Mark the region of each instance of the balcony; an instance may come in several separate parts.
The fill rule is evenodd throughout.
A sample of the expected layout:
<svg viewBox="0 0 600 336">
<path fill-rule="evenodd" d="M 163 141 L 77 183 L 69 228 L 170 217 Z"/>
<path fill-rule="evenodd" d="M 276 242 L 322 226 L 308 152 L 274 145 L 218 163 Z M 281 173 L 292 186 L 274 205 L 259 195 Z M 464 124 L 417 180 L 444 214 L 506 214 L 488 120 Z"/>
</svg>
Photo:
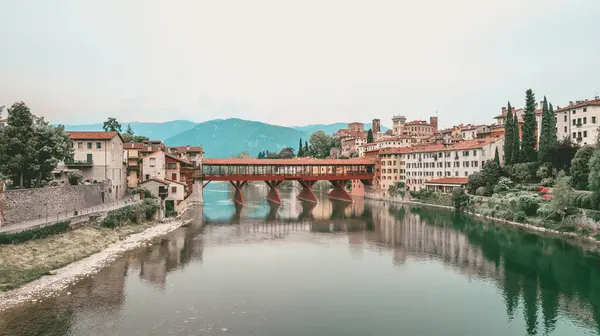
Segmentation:
<svg viewBox="0 0 600 336">
<path fill-rule="evenodd" d="M 65 163 L 66 166 L 71 167 L 92 167 L 93 165 L 93 161 L 91 160 L 66 160 Z"/>
</svg>

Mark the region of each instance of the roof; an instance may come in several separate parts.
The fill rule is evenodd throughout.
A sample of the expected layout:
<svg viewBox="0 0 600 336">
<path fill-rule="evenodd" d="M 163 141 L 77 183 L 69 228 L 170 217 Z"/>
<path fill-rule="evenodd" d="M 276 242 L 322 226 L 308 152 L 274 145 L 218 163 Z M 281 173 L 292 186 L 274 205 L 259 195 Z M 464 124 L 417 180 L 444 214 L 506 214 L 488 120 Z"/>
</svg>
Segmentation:
<svg viewBox="0 0 600 336">
<path fill-rule="evenodd" d="M 160 147 L 153 146 L 145 143 L 139 142 L 128 142 L 123 144 L 124 149 L 135 149 L 148 151 L 149 146 L 152 149 L 149 151 L 156 151 L 160 150 Z M 149 142 L 156 143 L 156 141 L 155 141 L 151 141 Z"/>
<path fill-rule="evenodd" d="M 250 158 L 246 159 L 230 158 L 206 158 L 201 160 L 203 165 L 283 165 L 287 166 L 300 165 L 357 165 L 374 164 L 373 161 L 363 158 L 337 159 L 322 159 L 304 158 L 282 159 L 262 159 Z"/>
<path fill-rule="evenodd" d="M 420 125 L 431 126 L 426 121 L 422 120 L 415 120 L 413 121 L 412 121 L 405 123 L 405 126 L 410 125 Z"/>
<path fill-rule="evenodd" d="M 585 101 L 578 104 L 576 104 L 559 109 L 558 109 L 553 112 L 561 112 L 588 106 L 600 106 L 600 99 L 594 99 L 596 100 Z"/>
<path fill-rule="evenodd" d="M 445 151 L 466 150 L 482 148 L 484 146 L 497 141 L 501 139 L 501 137 L 490 137 L 492 138 L 487 138 L 467 140 L 461 141 L 457 143 L 452 145 L 436 144 L 418 145 L 409 147 L 404 147 L 384 148 L 380 150 L 380 154 L 400 154 L 417 153 L 434 152 Z"/>
<path fill-rule="evenodd" d="M 8 123 L 8 119 L 0 119 L 0 123 Z"/>
<path fill-rule="evenodd" d="M 466 177 L 444 177 L 446 178 L 442 178 L 430 180 L 423 182 L 426 184 L 448 184 L 463 185 L 468 183 L 468 178 Z"/>
<path fill-rule="evenodd" d="M 203 152 L 203 147 L 201 146 L 171 146 L 173 147 L 168 147 L 169 150 L 173 149 L 180 153 L 195 152 Z"/>
<path fill-rule="evenodd" d="M 171 154 L 167 153 L 165 153 L 165 156 L 177 161 L 191 165 L 193 165 L 193 163 L 189 161 L 185 160 Z"/>
<path fill-rule="evenodd" d="M 103 132 L 76 131 L 67 131 L 66 134 L 69 135 L 72 140 L 110 140 L 116 136 L 118 136 L 122 139 L 119 133 L 115 131 Z"/>
<path fill-rule="evenodd" d="M 151 178 L 145 181 L 140 183 L 141 184 L 152 181 L 155 181 L 162 184 L 167 185 L 171 184 L 172 183 L 181 184 L 179 185 L 187 186 L 185 183 L 177 181 L 166 179 L 161 179 L 157 177 L 151 177 Z"/>
</svg>

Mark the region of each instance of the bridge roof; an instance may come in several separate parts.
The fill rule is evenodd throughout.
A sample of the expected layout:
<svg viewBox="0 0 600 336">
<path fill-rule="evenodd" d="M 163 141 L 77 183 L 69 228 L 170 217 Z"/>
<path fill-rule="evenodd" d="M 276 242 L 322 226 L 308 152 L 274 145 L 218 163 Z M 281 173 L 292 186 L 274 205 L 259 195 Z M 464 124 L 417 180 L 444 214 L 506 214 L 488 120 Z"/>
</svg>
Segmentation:
<svg viewBox="0 0 600 336">
<path fill-rule="evenodd" d="M 371 160 L 363 158 L 337 159 L 321 159 L 305 158 L 283 159 L 262 159 L 250 158 L 246 159 L 242 158 L 202 158 L 202 165 L 272 165 L 282 165 L 286 166 L 303 165 L 374 165 L 375 163 Z"/>
</svg>

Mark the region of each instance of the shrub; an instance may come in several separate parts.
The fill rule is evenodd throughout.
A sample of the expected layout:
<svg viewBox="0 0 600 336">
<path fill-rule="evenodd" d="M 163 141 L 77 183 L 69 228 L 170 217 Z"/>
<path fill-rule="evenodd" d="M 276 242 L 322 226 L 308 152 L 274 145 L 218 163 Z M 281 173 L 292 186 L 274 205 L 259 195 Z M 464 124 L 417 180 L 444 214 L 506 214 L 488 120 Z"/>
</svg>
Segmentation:
<svg viewBox="0 0 600 336">
<path fill-rule="evenodd" d="M 517 222 L 522 223 L 526 223 L 527 220 L 526 213 L 522 211 L 520 211 L 515 214 L 514 219 Z"/>
<path fill-rule="evenodd" d="M 600 222 L 600 211 L 592 210 L 586 210 L 585 213 L 586 216 L 591 219 L 597 222 Z"/>
<path fill-rule="evenodd" d="M 0 233 L 0 244 L 16 244 L 25 242 L 31 240 L 46 238 L 46 237 L 68 231 L 70 227 L 70 221 L 62 221 L 54 224 L 38 228 L 23 231 L 14 233 Z"/>
<path fill-rule="evenodd" d="M 497 193 L 510 190 L 513 184 L 512 180 L 509 178 L 505 177 L 501 177 L 498 182 L 494 187 L 494 193 Z"/>
<path fill-rule="evenodd" d="M 549 177 L 541 180 L 542 187 L 543 186 L 548 187 L 552 187 L 554 185 L 555 181 L 553 178 Z"/>
<path fill-rule="evenodd" d="M 142 193 L 144 194 L 144 198 L 154 199 L 156 198 L 148 189 L 144 188 L 134 188 L 136 189 L 132 189 L 129 191 L 133 194 L 138 194 Z"/>
<path fill-rule="evenodd" d="M 476 194 L 477 189 L 486 185 L 483 175 L 481 172 L 475 172 L 468 177 L 468 181 L 467 188 L 468 192 L 472 194 Z"/>
<path fill-rule="evenodd" d="M 67 174 L 67 178 L 69 182 L 69 184 L 74 185 L 79 185 L 83 178 L 83 175 L 81 171 L 75 170 L 73 171 L 72 171 Z"/>
<path fill-rule="evenodd" d="M 178 212 L 174 210 L 169 210 L 171 211 L 166 211 L 166 212 L 165 216 L 168 217 L 176 217 L 178 214 Z"/>
<path fill-rule="evenodd" d="M 550 177 L 551 173 L 550 169 L 546 165 L 542 165 L 537 169 L 536 174 L 536 176 L 540 179 L 544 179 Z"/>
<path fill-rule="evenodd" d="M 486 187 L 482 186 L 476 189 L 475 194 L 478 196 L 482 196 L 486 195 L 487 191 Z"/>
<path fill-rule="evenodd" d="M 518 200 L 518 209 L 528 216 L 532 216 L 536 214 L 538 207 L 539 209 L 539 204 L 538 199 L 528 196 L 521 196 Z"/>
<path fill-rule="evenodd" d="M 535 171 L 536 173 L 537 165 L 536 163 L 518 163 L 520 164 L 515 164 L 511 166 L 507 166 L 505 169 L 511 179 L 520 183 L 524 183 L 532 181 Z"/>
<path fill-rule="evenodd" d="M 139 223 L 143 220 L 150 220 L 159 209 L 159 204 L 154 200 L 150 199 L 146 199 L 140 203 L 131 205 L 125 207 L 110 211 L 100 224 L 104 227 L 111 228 L 115 228 L 128 222 L 135 223 Z"/>
<path fill-rule="evenodd" d="M 453 189 L 452 194 L 452 201 L 454 205 L 455 210 L 460 212 L 461 211 L 465 210 L 469 203 L 469 197 L 466 193 L 464 189 L 460 187 L 458 188 Z"/>
<path fill-rule="evenodd" d="M 594 196 L 592 193 L 586 192 L 575 192 L 575 194 L 573 198 L 572 199 L 572 205 L 579 208 L 595 210 L 595 203 Z"/>
</svg>

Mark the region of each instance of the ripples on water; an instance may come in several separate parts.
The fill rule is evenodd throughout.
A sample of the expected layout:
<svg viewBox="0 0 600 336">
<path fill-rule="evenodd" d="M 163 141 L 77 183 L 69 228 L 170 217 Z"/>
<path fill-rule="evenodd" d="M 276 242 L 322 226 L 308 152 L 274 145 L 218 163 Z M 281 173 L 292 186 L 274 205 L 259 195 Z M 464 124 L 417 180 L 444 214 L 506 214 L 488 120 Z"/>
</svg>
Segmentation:
<svg viewBox="0 0 600 336">
<path fill-rule="evenodd" d="M 270 206 L 264 199 L 266 188 L 249 185 L 244 191 L 246 207 L 236 207 L 227 199 L 232 195 L 223 184 L 211 183 L 211 191 L 206 191 L 204 213 L 189 225 L 159 240 L 153 245 L 131 252 L 92 278 L 84 280 L 59 297 L 25 305 L 0 315 L 0 335 L 378 335 L 596 335 L 600 318 L 600 278 L 597 248 L 571 243 L 559 238 L 545 237 L 432 209 L 374 203 L 358 199 L 352 204 L 333 203 L 322 196 L 318 205 L 301 204 L 295 200 L 296 190 L 282 190 L 283 206 Z"/>
</svg>

